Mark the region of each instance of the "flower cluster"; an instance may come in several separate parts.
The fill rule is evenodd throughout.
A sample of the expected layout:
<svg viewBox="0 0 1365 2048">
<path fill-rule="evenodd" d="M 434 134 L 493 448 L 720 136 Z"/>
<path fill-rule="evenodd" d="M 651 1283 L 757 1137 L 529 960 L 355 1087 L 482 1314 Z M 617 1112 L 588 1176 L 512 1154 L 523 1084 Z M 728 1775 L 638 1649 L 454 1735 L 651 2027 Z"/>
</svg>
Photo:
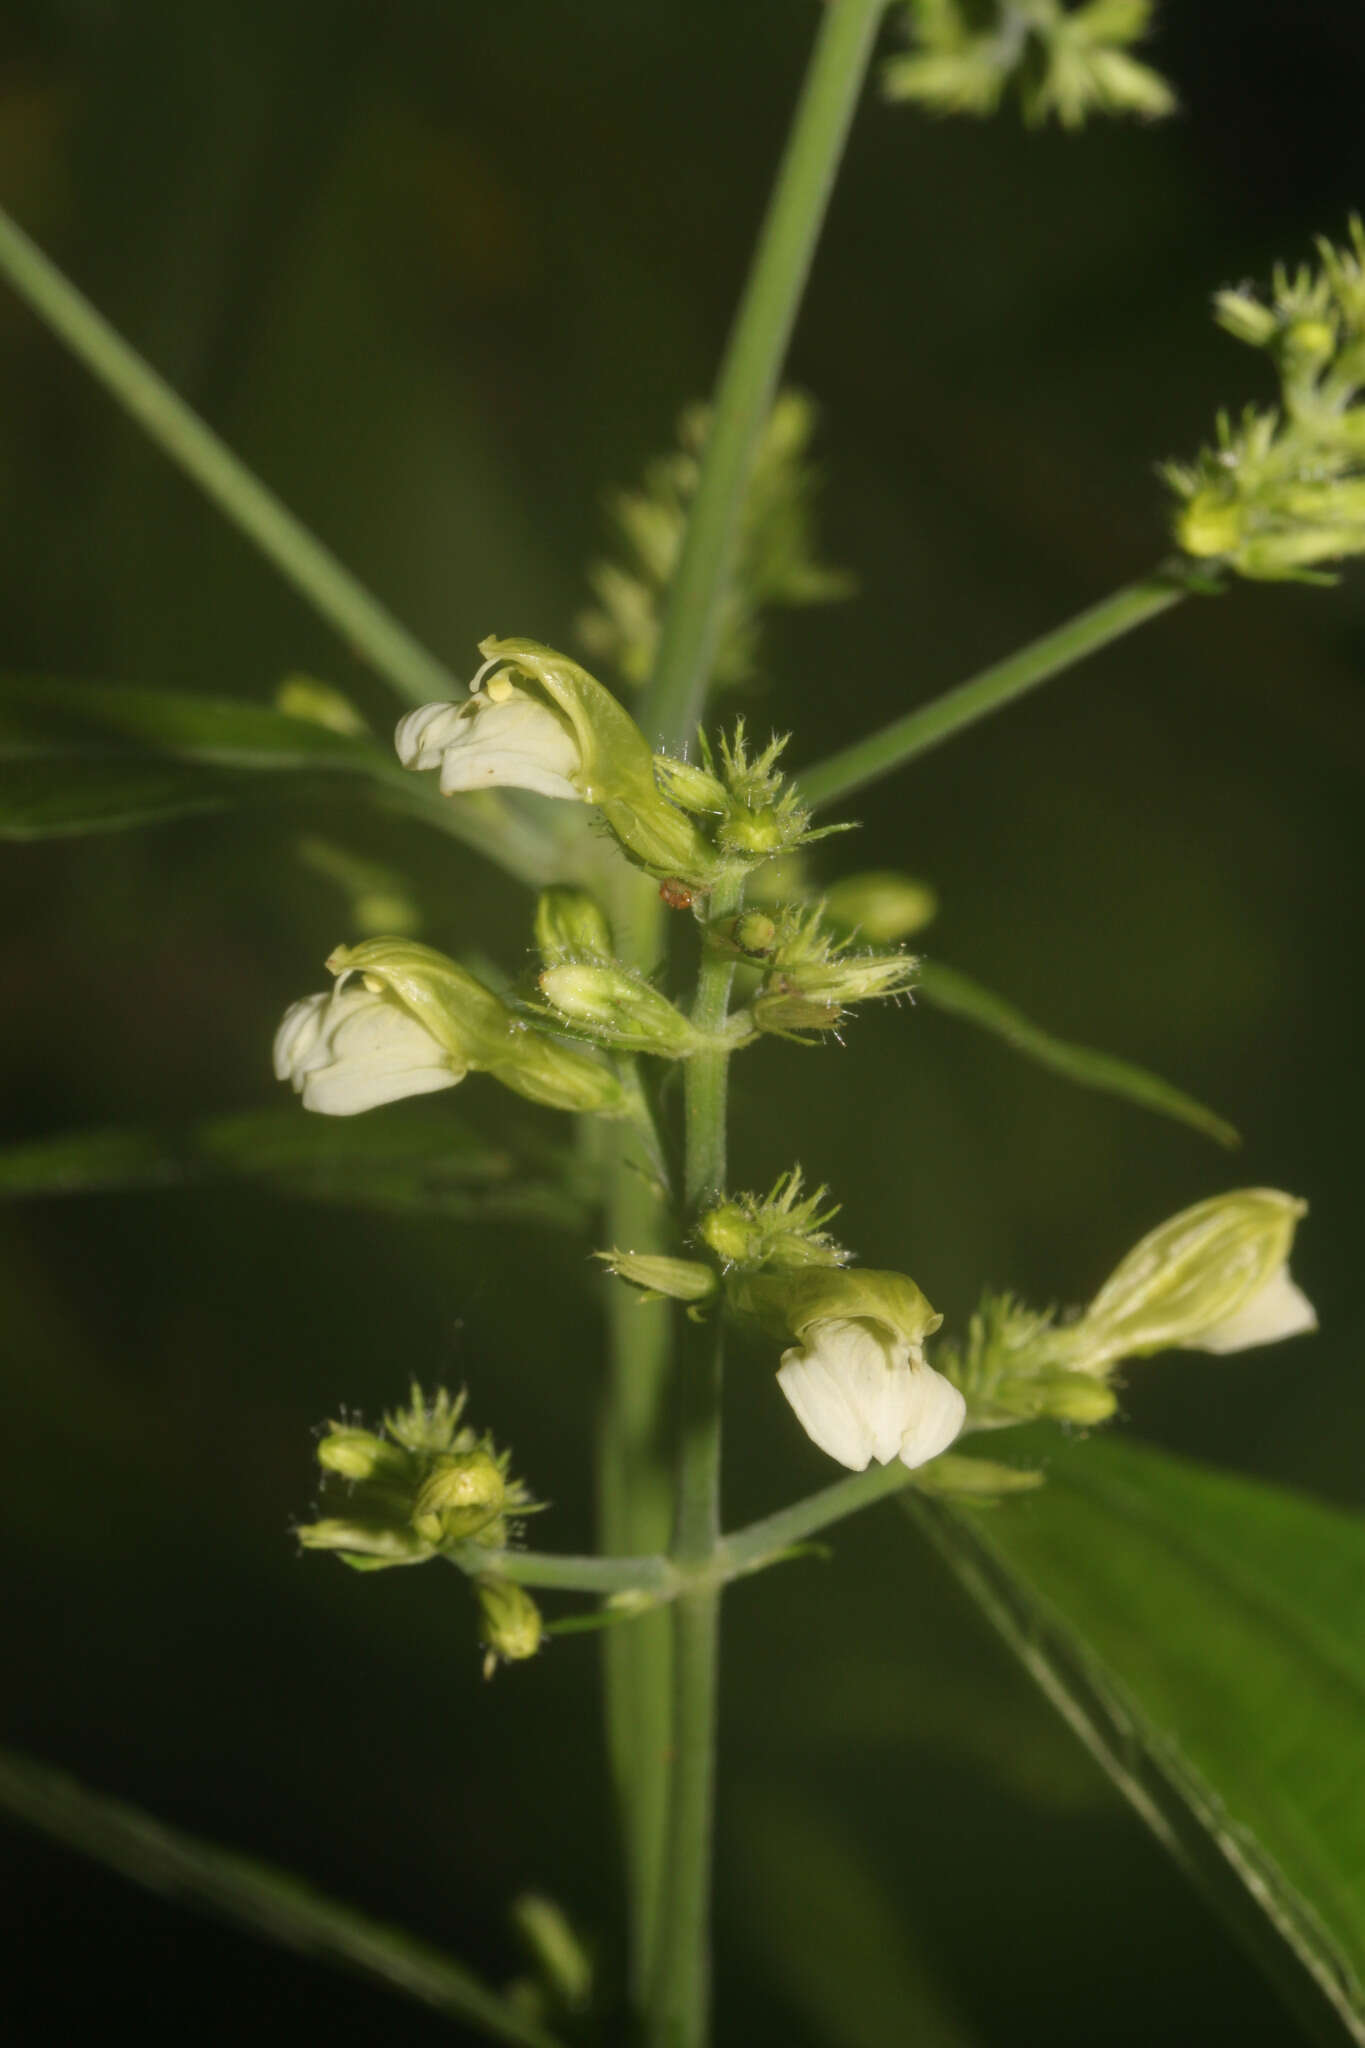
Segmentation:
<svg viewBox="0 0 1365 2048">
<path fill-rule="evenodd" d="M 888 98 L 914 101 L 939 114 L 991 115 L 1012 91 L 1027 125 L 1037 126 L 1054 117 L 1065 127 L 1080 127 L 1091 114 L 1129 114 L 1150 119 L 1171 114 L 1177 101 L 1161 76 L 1129 54 L 1130 47 L 1149 31 L 1153 0 L 1085 0 L 1078 6 L 1066 0 L 909 0 L 905 19 L 912 50 L 887 62 L 882 77 Z"/>
<path fill-rule="evenodd" d="M 1354 219 L 1347 248 L 1318 241 L 1319 266 L 1274 274 L 1269 304 L 1245 286 L 1216 295 L 1216 318 L 1229 334 L 1269 354 L 1280 381 L 1279 408 L 1249 407 L 1235 423 L 1226 413 L 1217 420 L 1215 443 L 1189 464 L 1168 463 L 1162 473 L 1179 501 L 1174 519 L 1175 538 L 1189 558 L 1254 579 L 1324 580 L 1323 565 L 1365 552 L 1365 274 L 1365 227 Z"/>
<path fill-rule="evenodd" d="M 822 901 L 806 908 L 777 906 L 771 917 L 758 909 L 741 914 L 715 935 L 719 943 L 729 946 L 762 976 L 750 1004 L 755 1029 L 804 1043 L 812 1042 L 810 1034 L 837 1032 L 851 1004 L 900 996 L 912 988 L 917 962 L 902 951 L 854 951 L 851 936 L 839 936 L 829 925 Z"/>
<path fill-rule="evenodd" d="M 727 591 L 712 679 L 718 688 L 746 683 L 757 665 L 761 613 L 768 608 L 805 606 L 839 600 L 852 594 L 853 579 L 820 563 L 815 550 L 813 504 L 817 476 L 806 455 L 817 419 L 810 399 L 791 390 L 778 395 L 757 452 L 744 500 L 734 566 Z M 709 407 L 692 406 L 679 421 L 679 448 L 649 465 L 640 490 L 613 493 L 607 506 L 620 540 L 623 560 L 598 560 L 588 572 L 596 603 L 578 621 L 578 635 L 592 658 L 608 661 L 625 682 L 641 686 L 654 668 L 664 604 L 677 566 L 710 425 Z"/>
</svg>

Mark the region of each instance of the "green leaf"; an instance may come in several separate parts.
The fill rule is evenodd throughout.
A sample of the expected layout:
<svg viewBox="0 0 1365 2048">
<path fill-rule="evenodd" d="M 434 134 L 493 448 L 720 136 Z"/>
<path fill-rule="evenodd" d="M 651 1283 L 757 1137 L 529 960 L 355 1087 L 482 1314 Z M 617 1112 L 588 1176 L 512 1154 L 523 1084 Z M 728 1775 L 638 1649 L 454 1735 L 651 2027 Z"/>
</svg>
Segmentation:
<svg viewBox="0 0 1365 2048">
<path fill-rule="evenodd" d="M 960 1017 L 1003 1039 L 1020 1053 L 1076 1084 L 1120 1097 L 1146 1109 L 1180 1121 L 1229 1148 L 1238 1147 L 1241 1137 L 1232 1125 L 1188 1095 L 1136 1065 L 1116 1057 L 1055 1038 L 1031 1022 L 1013 1006 L 954 969 L 921 958 L 914 992 L 945 1013 Z"/>
<path fill-rule="evenodd" d="M 1365 1800 L 1361 1796 L 1365 1692 L 1365 1520 L 1129 1442 L 1075 1443 L 1052 1450 L 1046 1489 L 986 1518 L 906 1495 L 904 1503 L 1144 1821 L 1183 1864 L 1321 2039 L 1365 2043 Z"/>
<path fill-rule="evenodd" d="M 531 1140 L 516 1148 L 491 1145 L 430 1106 L 396 1104 L 364 1117 L 338 1119 L 306 1114 L 292 1102 L 276 1108 L 217 1117 L 180 1131 L 108 1129 L 61 1134 L 0 1151 L 0 1199 L 249 1182 L 295 1197 L 382 1210 L 442 1215 L 462 1220 L 526 1220 L 572 1229 L 582 1227 L 590 1192 L 572 1158 Z"/>
<path fill-rule="evenodd" d="M 535 887 L 548 878 L 556 862 L 555 844 L 529 813 L 493 791 L 454 801 L 440 798 L 433 777 L 406 772 L 386 747 L 250 701 L 122 686 L 25 679 L 0 679 L 0 762 L 6 763 L 0 793 L 0 840 L 24 840 L 126 829 L 194 815 L 323 795 L 378 802 L 462 840 Z"/>
<path fill-rule="evenodd" d="M 557 2048 L 553 2037 L 515 2011 L 459 1963 L 402 1930 L 376 1921 L 323 1895 L 295 1875 L 172 1829 L 137 1809 L 91 1791 L 57 1769 L 10 1752 L 0 1751 L 0 1807 L 27 1825 L 153 1891 L 210 1912 L 290 1950 L 341 1966 L 520 2048 Z"/>
</svg>

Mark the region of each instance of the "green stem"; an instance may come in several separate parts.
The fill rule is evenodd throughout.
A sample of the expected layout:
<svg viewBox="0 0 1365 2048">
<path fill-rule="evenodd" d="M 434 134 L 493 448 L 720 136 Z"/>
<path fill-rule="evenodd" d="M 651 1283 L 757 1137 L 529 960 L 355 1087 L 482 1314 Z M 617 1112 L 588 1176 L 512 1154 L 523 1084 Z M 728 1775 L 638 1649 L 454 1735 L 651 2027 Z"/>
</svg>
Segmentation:
<svg viewBox="0 0 1365 2048">
<path fill-rule="evenodd" d="M 845 797 L 898 768 L 1114 640 L 1174 606 L 1190 590 L 1177 565 L 1128 586 L 1003 661 L 798 775 L 803 797 L 820 807 Z"/>
<path fill-rule="evenodd" d="M 606 1738 L 625 1868 L 630 1983 L 633 2005 L 643 2011 L 654 1966 L 662 1882 L 672 1722 L 670 1617 L 661 1613 L 644 1615 L 628 1628 L 607 1630 L 602 1642 Z M 608 1361 L 598 1440 L 598 1537 L 606 1553 L 663 1552 L 671 1538 L 674 1488 L 669 1456 L 671 1320 L 664 1310 L 641 1307 L 628 1287 L 607 1283 Z M 657 1192 L 657 1173 L 642 1134 L 623 1123 L 611 1130 L 607 1174 L 607 1243 L 648 1253 L 670 1250 L 667 1216 Z M 654 970 L 663 946 L 663 911 L 654 884 L 622 863 L 612 870 L 610 907 L 618 954 L 646 973 Z"/>
<path fill-rule="evenodd" d="M 650 2019 L 651 2048 L 701 2048 L 707 2037 L 710 1991 L 709 1933 L 717 1716 L 720 1587 L 709 1571 L 720 1541 L 720 1473 L 723 1322 L 718 1314 L 705 1324 L 686 1322 L 680 1360 L 677 1507 L 673 1560 L 679 1572 L 698 1581 L 677 1597 L 673 1612 L 673 1761 L 669 1804 L 668 1855 Z M 728 1049 L 695 1056 L 686 1066 L 684 1192 L 688 1218 L 725 1188 Z M 734 961 L 704 949 L 691 1016 L 700 1031 L 718 1034 L 726 1019 Z M 732 916 L 742 901 L 743 883 L 719 884 L 709 905 L 712 917 Z"/>
<path fill-rule="evenodd" d="M 702 470 L 666 612 L 655 669 L 639 722 L 646 733 L 670 746 L 689 740 L 701 713 L 718 639 L 747 484 L 760 436 L 768 417 L 835 177 L 886 0 L 825 0 L 822 23 L 718 381 Z"/>
<path fill-rule="evenodd" d="M 886 1466 L 872 1465 L 730 1535 L 720 1545 L 715 1562 L 724 1581 L 756 1573 L 780 1561 L 790 1548 L 831 1524 L 875 1502 L 895 1494 L 914 1483 L 915 1473 L 895 1460 Z"/>
<path fill-rule="evenodd" d="M 683 1583 L 670 1559 L 662 1554 L 632 1555 L 575 1555 L 512 1550 L 491 1550 L 469 1543 L 450 1553 L 457 1568 L 471 1575 L 493 1574 L 537 1589 L 606 1594 L 637 1593 L 663 1600 L 673 1597 Z"/>
<path fill-rule="evenodd" d="M 0 210 L 0 274 L 169 457 L 342 636 L 404 698 L 415 703 L 461 694 L 463 686 L 309 532 L 121 337 L 5 213 Z"/>
</svg>

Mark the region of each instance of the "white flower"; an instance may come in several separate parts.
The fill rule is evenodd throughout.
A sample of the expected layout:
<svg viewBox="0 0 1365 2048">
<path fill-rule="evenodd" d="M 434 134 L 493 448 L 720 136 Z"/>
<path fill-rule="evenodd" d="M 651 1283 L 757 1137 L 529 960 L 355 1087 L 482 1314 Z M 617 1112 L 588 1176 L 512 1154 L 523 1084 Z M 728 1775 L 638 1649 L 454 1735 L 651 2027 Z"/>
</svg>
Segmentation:
<svg viewBox="0 0 1365 2048">
<path fill-rule="evenodd" d="M 1286 1262 L 1237 1310 L 1199 1336 L 1187 1339 L 1188 1348 L 1223 1354 L 1273 1342 L 1317 1329 L 1317 1318 L 1312 1303 L 1291 1278 Z"/>
<path fill-rule="evenodd" d="M 582 767 L 579 745 L 564 719 L 542 702 L 498 674 L 484 690 L 476 690 L 463 704 L 431 703 L 418 708 L 400 720 L 395 733 L 396 750 L 403 766 L 418 770 L 440 769 L 440 793 L 447 795 L 499 786 L 517 787 L 562 800 L 583 801 L 582 793 L 570 778 Z"/>
<path fill-rule="evenodd" d="M 882 1465 L 897 1457 L 912 1469 L 940 1454 L 957 1437 L 966 1415 L 962 1392 L 924 1362 L 921 1349 L 867 1321 L 837 1318 L 811 1324 L 801 1345 L 785 1351 L 777 1377 L 781 1390 L 809 1437 L 833 1458 L 854 1470 L 864 1470 L 873 1457 Z"/>
<path fill-rule="evenodd" d="M 329 1115 L 350 1115 L 402 1098 L 452 1087 L 463 1078 L 468 1069 L 448 1054 L 416 1019 L 382 994 L 373 993 L 357 981 L 349 986 L 303 998 L 288 1009 L 274 1040 L 274 1069 L 277 1079 L 290 1081 L 307 1109 Z"/>
</svg>

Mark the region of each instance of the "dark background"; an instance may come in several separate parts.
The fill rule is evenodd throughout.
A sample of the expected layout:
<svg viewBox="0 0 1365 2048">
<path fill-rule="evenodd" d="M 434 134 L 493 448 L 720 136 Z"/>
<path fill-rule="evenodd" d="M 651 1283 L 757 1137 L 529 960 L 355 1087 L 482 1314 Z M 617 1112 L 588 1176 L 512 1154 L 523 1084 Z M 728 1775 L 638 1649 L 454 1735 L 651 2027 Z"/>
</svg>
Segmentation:
<svg viewBox="0 0 1365 2048">
<path fill-rule="evenodd" d="M 405 0 L 395 5 L 51 2 L 12 8 L 0 81 L 0 198 L 302 517 L 459 671 L 489 630 L 569 643 L 606 483 L 629 480 L 711 378 L 814 24 L 804 0 Z M 554 1508 L 536 1539 L 586 1548 L 599 1305 L 578 1241 L 309 1210 L 255 1194 L 209 1193 L 26 1206 L 5 1215 L 7 1737 L 182 1825 L 303 1869 L 339 1894 L 418 1927 L 499 1980 L 518 1967 L 504 1905 L 532 1880 L 601 1930 L 616 1911 L 590 1637 L 482 1686 L 464 1590 L 443 1571 L 354 1578 L 289 1539 L 312 1497 L 311 1428 L 344 1405 L 374 1415 L 415 1373 L 460 1382 Z M 1144 1367 L 1125 1403 L 1139 1437 L 1349 1504 L 1356 1500 L 1360 1095 L 1348 917 L 1358 880 L 1365 578 L 1332 591 L 1249 587 L 1181 610 L 871 794 L 827 871 L 895 864 L 933 879 L 944 906 L 928 945 L 1061 1032 L 1142 1061 L 1215 1104 L 1247 1133 L 1242 1155 L 1043 1075 L 923 1007 L 859 1019 L 844 1051 L 751 1054 L 739 1071 L 733 1173 L 754 1186 L 799 1155 L 845 1202 L 841 1231 L 870 1263 L 906 1266 L 955 1320 L 989 1280 L 1043 1301 L 1080 1299 L 1151 1222 L 1222 1186 L 1268 1181 L 1312 1200 L 1295 1265 L 1324 1323 L 1312 1345 Z M 1024 137 L 1012 121 L 938 124 L 870 97 L 857 126 L 790 368 L 823 405 L 827 556 L 861 574 L 862 600 L 775 627 L 757 717 L 794 728 L 793 759 L 813 759 L 1144 571 L 1165 547 L 1155 461 L 1206 439 L 1216 405 L 1269 396 L 1261 363 L 1212 329 L 1208 291 L 1300 256 L 1365 200 L 1365 25 L 1351 0 L 1171 1 L 1154 52 L 1186 108 L 1164 127 Z M 812 2044 L 1296 2040 L 1266 1990 L 889 1508 L 841 1530 L 835 1567 L 797 1566 L 730 1602 L 720 1818 L 720 2040 Z M 0 971 L 9 1136 L 270 1103 L 269 1036 L 345 928 L 340 898 L 296 861 L 298 819 L 273 813 L 3 852 Z M 385 722 L 392 700 L 6 294 L 0 294 L 3 662 L 7 669 L 268 697 L 290 669 L 327 676 Z M 4 1836 L 12 1978 L 42 2000 L 34 2040 L 116 2016 L 159 2038 L 451 2039 L 423 2014 L 207 1925 L 15 1833 Z M 527 906 L 513 886 L 415 828 L 333 810 L 324 829 L 411 872 L 432 942 L 522 960 Z M 754 1359 L 733 1375 L 729 1519 L 771 1507 L 828 1477 Z"/>
</svg>

